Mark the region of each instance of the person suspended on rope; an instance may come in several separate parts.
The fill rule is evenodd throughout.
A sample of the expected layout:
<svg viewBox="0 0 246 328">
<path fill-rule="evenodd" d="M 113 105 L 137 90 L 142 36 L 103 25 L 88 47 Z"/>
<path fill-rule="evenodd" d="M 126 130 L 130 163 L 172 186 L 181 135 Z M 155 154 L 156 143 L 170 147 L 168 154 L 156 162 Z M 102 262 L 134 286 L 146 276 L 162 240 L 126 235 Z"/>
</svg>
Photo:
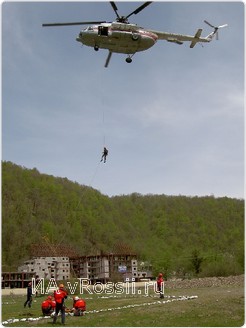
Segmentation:
<svg viewBox="0 0 246 328">
<path fill-rule="evenodd" d="M 101 161 L 102 162 L 103 160 L 105 164 L 106 162 L 106 158 L 108 155 L 108 151 L 106 147 L 105 146 L 102 154 Z"/>
</svg>

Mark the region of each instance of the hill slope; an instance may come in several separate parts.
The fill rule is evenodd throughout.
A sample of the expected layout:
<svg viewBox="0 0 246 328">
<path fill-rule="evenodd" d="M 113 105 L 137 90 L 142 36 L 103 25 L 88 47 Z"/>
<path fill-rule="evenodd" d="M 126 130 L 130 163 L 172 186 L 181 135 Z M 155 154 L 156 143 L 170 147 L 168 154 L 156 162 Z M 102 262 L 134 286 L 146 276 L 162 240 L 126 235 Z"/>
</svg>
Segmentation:
<svg viewBox="0 0 246 328">
<path fill-rule="evenodd" d="M 179 271 L 182 275 L 188 272 L 197 271 L 204 275 L 218 274 L 222 275 L 239 273 L 243 272 L 244 246 L 244 201 L 238 199 L 206 197 L 195 197 L 133 194 L 124 196 L 108 197 L 93 189 L 70 181 L 65 178 L 59 178 L 39 173 L 36 168 L 31 170 L 16 165 L 10 162 L 2 162 L 2 257 L 3 271 L 15 270 L 22 261 L 30 257 L 30 244 L 42 242 L 45 235 L 52 243 L 62 243 L 73 247 L 78 253 L 82 255 L 99 251 L 111 251 L 116 243 L 128 245 L 139 254 L 140 258 L 151 261 L 155 271 L 162 270 L 166 272 Z"/>
</svg>

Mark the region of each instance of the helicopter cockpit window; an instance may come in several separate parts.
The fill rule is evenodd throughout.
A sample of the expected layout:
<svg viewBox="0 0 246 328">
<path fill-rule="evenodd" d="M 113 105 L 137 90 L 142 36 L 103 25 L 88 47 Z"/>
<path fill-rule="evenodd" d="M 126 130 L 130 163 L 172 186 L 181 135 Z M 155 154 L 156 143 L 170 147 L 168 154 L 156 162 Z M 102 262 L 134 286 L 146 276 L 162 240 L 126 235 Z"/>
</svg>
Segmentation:
<svg viewBox="0 0 246 328">
<path fill-rule="evenodd" d="M 104 26 L 99 26 L 98 29 L 98 35 L 107 36 L 108 36 L 108 27 Z"/>
<path fill-rule="evenodd" d="M 93 31 L 93 27 L 91 26 L 89 26 L 85 28 L 84 27 L 83 31 Z"/>
</svg>

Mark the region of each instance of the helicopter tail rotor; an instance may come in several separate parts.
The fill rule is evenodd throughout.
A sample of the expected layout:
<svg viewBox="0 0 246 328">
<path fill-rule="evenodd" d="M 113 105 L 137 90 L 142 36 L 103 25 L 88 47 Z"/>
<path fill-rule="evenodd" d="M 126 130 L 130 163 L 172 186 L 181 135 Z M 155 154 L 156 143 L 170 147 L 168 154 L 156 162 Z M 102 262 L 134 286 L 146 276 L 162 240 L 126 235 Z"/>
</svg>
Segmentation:
<svg viewBox="0 0 246 328">
<path fill-rule="evenodd" d="M 218 31 L 220 29 L 228 26 L 228 24 L 221 25 L 219 26 L 215 26 L 208 22 L 209 21 L 204 20 L 205 23 L 214 29 L 214 30 L 215 31 L 208 36 L 212 39 L 214 35 L 216 36 L 216 40 L 220 39 L 219 38 Z"/>
</svg>

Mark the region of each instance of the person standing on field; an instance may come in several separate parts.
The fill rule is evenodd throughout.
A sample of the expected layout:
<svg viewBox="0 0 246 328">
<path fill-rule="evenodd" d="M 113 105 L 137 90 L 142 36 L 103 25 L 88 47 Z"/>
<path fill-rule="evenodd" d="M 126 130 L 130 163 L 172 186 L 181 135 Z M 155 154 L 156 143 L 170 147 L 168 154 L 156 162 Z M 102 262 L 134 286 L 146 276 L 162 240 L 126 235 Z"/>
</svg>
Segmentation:
<svg viewBox="0 0 246 328">
<path fill-rule="evenodd" d="M 56 302 L 55 313 L 53 320 L 53 323 L 56 323 L 57 317 L 59 312 L 61 311 L 61 320 L 62 324 L 65 324 L 65 306 L 64 302 L 67 297 L 68 294 L 66 290 L 65 289 L 63 284 L 60 284 L 58 290 L 54 291 L 54 298 Z"/>
<path fill-rule="evenodd" d="M 163 274 L 161 273 L 159 273 L 157 280 L 157 290 L 160 294 L 160 298 L 164 298 L 164 283 Z"/>
<path fill-rule="evenodd" d="M 28 303 L 28 307 L 31 308 L 32 300 L 32 283 L 30 282 L 28 283 L 27 292 L 27 299 L 24 304 L 24 309 Z"/>
</svg>

